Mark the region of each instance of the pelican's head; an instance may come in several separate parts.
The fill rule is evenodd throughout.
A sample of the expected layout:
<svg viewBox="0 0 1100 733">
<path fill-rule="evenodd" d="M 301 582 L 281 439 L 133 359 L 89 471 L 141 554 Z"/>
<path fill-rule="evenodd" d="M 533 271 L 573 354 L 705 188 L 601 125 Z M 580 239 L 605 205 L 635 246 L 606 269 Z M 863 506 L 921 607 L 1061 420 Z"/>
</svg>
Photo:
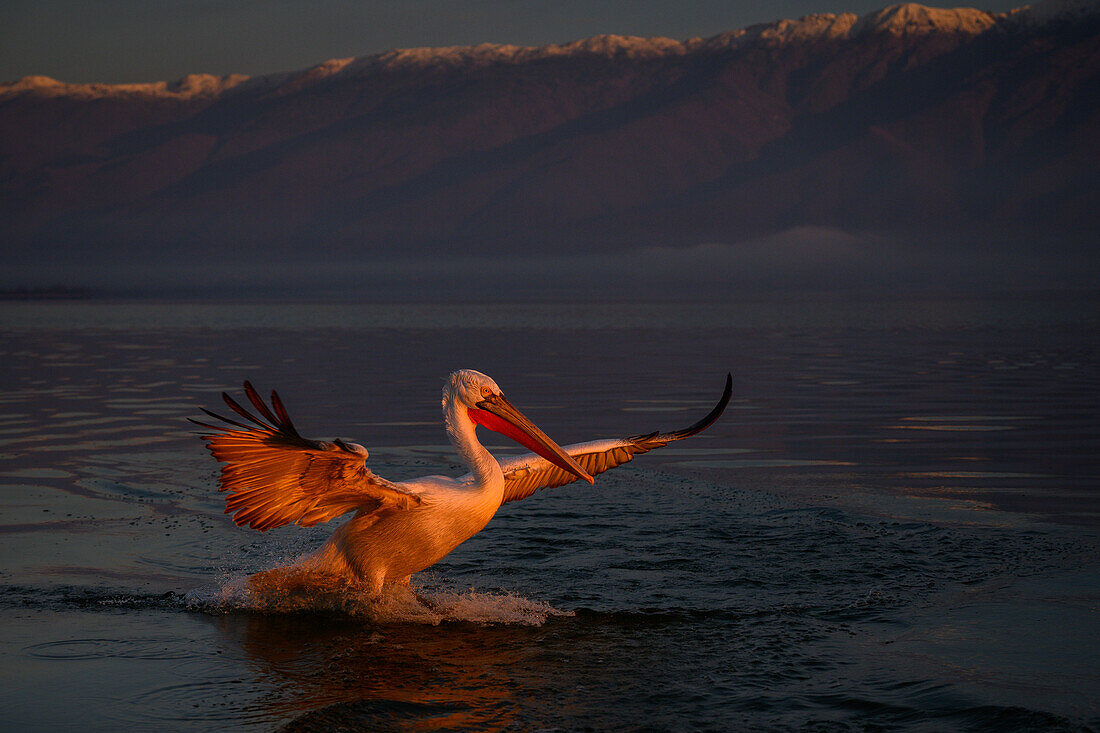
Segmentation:
<svg viewBox="0 0 1100 733">
<path fill-rule="evenodd" d="M 552 463 L 586 481 L 594 484 L 594 479 L 568 454 L 513 406 L 504 396 L 495 381 L 483 373 L 469 369 L 463 369 L 454 372 L 449 376 L 443 392 L 444 411 L 448 409 L 449 404 L 465 409 L 469 417 L 474 423 L 509 437 Z"/>
<path fill-rule="evenodd" d="M 490 394 L 501 395 L 501 390 L 493 379 L 478 371 L 470 369 L 462 369 L 451 373 L 444 388 L 444 401 L 455 400 L 461 405 L 467 408 L 476 407 L 478 402 L 484 399 Z"/>
</svg>

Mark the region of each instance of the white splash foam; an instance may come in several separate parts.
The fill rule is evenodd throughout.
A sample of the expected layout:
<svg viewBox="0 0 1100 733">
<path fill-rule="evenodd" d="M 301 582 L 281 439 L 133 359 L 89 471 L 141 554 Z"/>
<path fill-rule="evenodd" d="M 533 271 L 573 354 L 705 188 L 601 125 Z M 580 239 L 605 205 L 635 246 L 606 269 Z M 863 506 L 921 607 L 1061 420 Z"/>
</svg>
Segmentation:
<svg viewBox="0 0 1100 733">
<path fill-rule="evenodd" d="M 189 610 L 207 613 L 225 614 L 239 612 L 274 614 L 299 613 L 323 613 L 347 615 L 380 624 L 406 623 L 436 625 L 446 622 L 540 626 L 549 618 L 574 616 L 572 611 L 557 609 L 548 603 L 505 592 L 491 592 L 412 589 L 404 586 L 386 586 L 380 598 L 372 598 L 361 586 L 342 580 L 327 580 L 304 585 L 297 583 L 257 583 L 254 576 L 229 578 L 219 586 L 193 589 L 184 596 L 184 603 Z"/>
<path fill-rule="evenodd" d="M 534 626 L 540 626 L 550 617 L 573 617 L 574 612 L 555 608 L 548 603 L 529 599 L 510 593 L 481 593 L 471 590 L 462 594 L 442 592 L 427 596 L 429 600 L 447 621 L 463 621 L 486 624 L 510 624 Z"/>
</svg>

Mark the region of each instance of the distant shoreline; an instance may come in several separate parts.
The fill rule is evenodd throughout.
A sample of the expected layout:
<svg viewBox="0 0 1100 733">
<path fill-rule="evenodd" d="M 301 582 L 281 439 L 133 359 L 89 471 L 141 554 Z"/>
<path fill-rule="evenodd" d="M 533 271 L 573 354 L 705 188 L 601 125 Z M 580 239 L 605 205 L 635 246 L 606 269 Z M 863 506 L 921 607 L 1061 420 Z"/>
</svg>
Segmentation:
<svg viewBox="0 0 1100 733">
<path fill-rule="evenodd" d="M 0 290 L 0 301 L 25 300 L 82 300 L 109 297 L 109 293 L 87 288 L 59 287 L 51 287 L 47 288 L 17 288 Z"/>
</svg>

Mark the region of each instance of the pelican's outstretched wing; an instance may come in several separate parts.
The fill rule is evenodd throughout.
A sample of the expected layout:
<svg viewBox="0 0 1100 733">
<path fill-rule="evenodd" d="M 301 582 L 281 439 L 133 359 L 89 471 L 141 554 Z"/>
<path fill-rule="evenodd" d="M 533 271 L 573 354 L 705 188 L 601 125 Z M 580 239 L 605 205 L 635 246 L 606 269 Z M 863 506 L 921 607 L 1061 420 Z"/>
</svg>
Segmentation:
<svg viewBox="0 0 1100 733">
<path fill-rule="evenodd" d="M 633 456 L 664 446 L 669 442 L 689 437 L 707 428 L 717 420 L 729 402 L 732 392 L 732 375 L 728 375 L 724 392 L 718 403 L 705 418 L 685 429 L 667 433 L 658 432 L 622 439 L 609 439 L 564 446 L 564 450 L 592 476 L 611 469 L 632 460 Z M 526 498 L 539 489 L 557 487 L 577 480 L 577 476 L 554 465 L 533 453 L 528 453 L 501 462 L 505 480 L 505 489 L 502 503 Z"/>
<path fill-rule="evenodd" d="M 295 522 L 303 526 L 311 526 L 353 510 L 371 514 L 388 510 L 407 509 L 420 504 L 422 498 L 372 473 L 365 466 L 367 451 L 362 446 L 337 439 L 332 442 L 310 440 L 299 435 L 277 394 L 271 393 L 271 410 L 266 406 L 249 381 L 244 381 L 244 389 L 249 399 L 262 418 L 253 415 L 224 392 L 223 399 L 233 411 L 255 425 L 243 423 L 203 409 L 205 413 L 233 427 L 211 425 L 194 420 L 190 421 L 216 432 L 202 436 L 214 457 L 223 464 L 220 490 L 228 492 L 225 513 L 233 513 L 236 524 L 264 531 Z"/>
</svg>

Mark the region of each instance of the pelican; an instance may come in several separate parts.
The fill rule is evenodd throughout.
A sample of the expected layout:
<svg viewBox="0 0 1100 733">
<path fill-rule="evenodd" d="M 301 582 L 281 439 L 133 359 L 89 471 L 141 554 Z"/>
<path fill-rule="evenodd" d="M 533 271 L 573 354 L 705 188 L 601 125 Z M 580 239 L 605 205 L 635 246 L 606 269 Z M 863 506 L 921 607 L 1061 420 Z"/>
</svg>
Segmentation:
<svg viewBox="0 0 1100 733">
<path fill-rule="evenodd" d="M 298 433 L 277 393 L 272 390 L 269 407 L 248 380 L 243 388 L 257 415 L 223 392 L 226 405 L 247 423 L 202 409 L 225 426 L 191 420 L 211 432 L 201 434 L 214 458 L 222 464 L 219 491 L 227 492 L 225 513 L 231 513 L 236 524 L 263 531 L 294 523 L 308 527 L 354 511 L 353 517 L 337 529 L 320 549 L 291 568 L 295 571 L 342 579 L 364 588 L 371 597 L 378 597 L 386 583 L 408 585 L 412 574 L 431 566 L 485 527 L 503 503 L 527 498 L 540 489 L 558 487 L 580 479 L 594 484 L 594 476 L 631 460 L 634 456 L 696 434 L 713 424 L 726 408 L 732 392 L 732 377 L 728 374 L 722 399 L 702 420 L 683 430 L 559 446 L 507 400 L 494 380 L 478 371 L 463 369 L 449 374 L 442 392 L 443 422 L 452 446 L 471 471 L 457 478 L 435 475 L 393 483 L 366 468 L 367 450 L 361 445 L 337 439 L 326 441 L 306 439 Z M 475 432 L 478 426 L 501 433 L 533 452 L 498 461 L 479 441 Z"/>
</svg>

